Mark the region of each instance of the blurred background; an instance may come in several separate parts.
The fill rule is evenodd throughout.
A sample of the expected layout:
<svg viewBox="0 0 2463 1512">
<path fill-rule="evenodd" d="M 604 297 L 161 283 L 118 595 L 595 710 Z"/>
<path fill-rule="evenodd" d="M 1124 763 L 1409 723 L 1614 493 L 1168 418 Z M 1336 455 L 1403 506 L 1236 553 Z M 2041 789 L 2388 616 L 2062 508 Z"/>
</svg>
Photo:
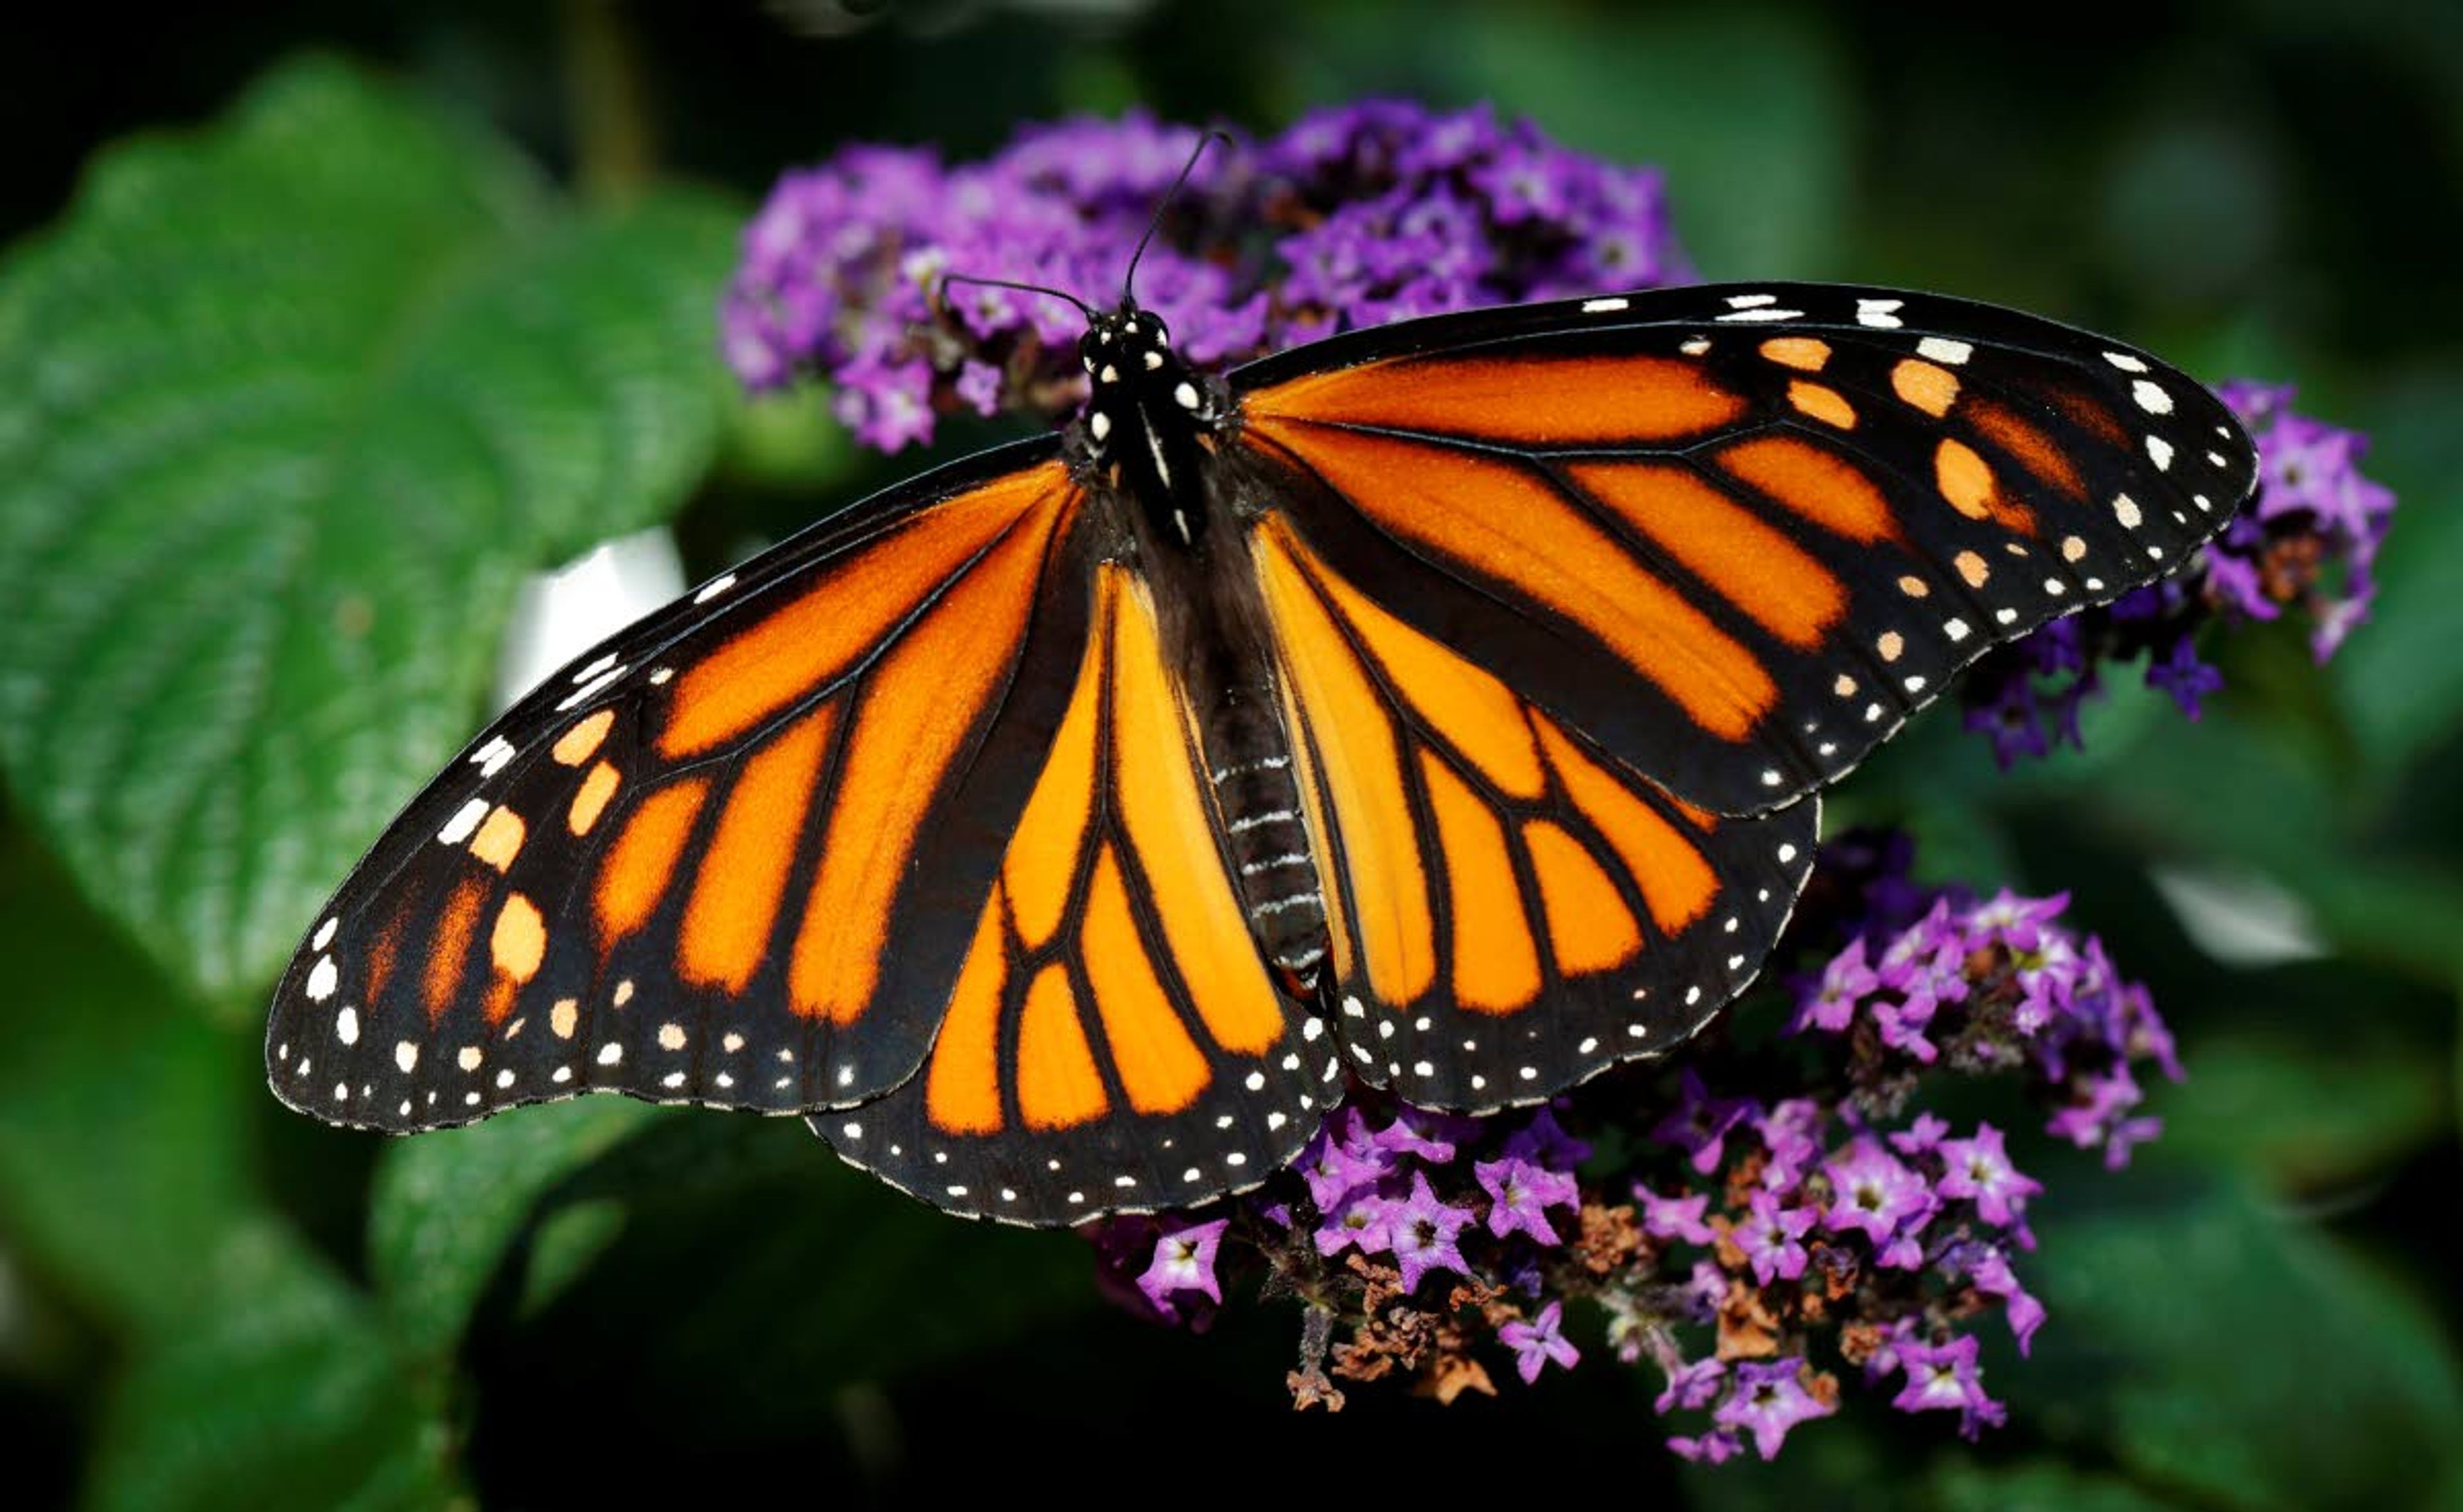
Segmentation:
<svg viewBox="0 0 2463 1512">
<path fill-rule="evenodd" d="M 2238 1508 L 2463 1505 L 2454 1104 L 2463 886 L 2463 7 L 2429 1 L 2151 0 L 2096 26 L 2054 7 L 1241 1 L 294 4 L 49 8 L 0 57 L 0 1422 L 11 1507 L 598 1507 L 769 1487 L 829 1506 L 1028 1484 L 1170 1499 L 1252 1483 L 1260 1497 L 1550 1491 L 1584 1470 L 1650 1506 Z M 2058 1151 L 2021 1156 L 2050 1187 L 2035 1265 L 2052 1312 L 2033 1359 L 1988 1362 L 2014 1421 L 1977 1447 L 1871 1405 L 1798 1433 L 1780 1461 L 1691 1472 L 1659 1449 L 1649 1373 L 1602 1366 L 1453 1408 L 1364 1389 L 1340 1417 L 1290 1412 L 1296 1313 L 1245 1299 L 1201 1338 L 1146 1327 L 1099 1300 L 1082 1242 L 956 1223 L 845 1170 L 797 1127 L 590 1100 L 411 1142 L 336 1133 L 284 1112 L 263 1090 L 258 1034 L 272 976 L 348 860 L 483 718 L 504 620 L 521 579 L 604 538 L 670 520 L 694 576 L 919 464 L 857 454 L 810 394 L 746 405 L 716 364 L 714 310 L 738 227 L 777 174 L 861 138 L 987 153 L 1024 120 L 1131 107 L 1273 132 L 1308 106 L 1372 94 L 1496 103 L 1585 152 L 1667 166 L 1679 234 L 1706 276 L 1856 279 L 1970 293 L 2121 335 L 2204 377 L 2298 381 L 2300 409 L 2372 437 L 2368 471 L 2401 495 L 2375 617 L 2322 669 L 2292 627 L 2212 646 L 2232 686 L 2194 725 L 2137 687 L 2116 689 L 2075 751 L 2009 777 L 1939 713 L 1848 784 L 1845 813 L 1914 828 L 1930 875 L 2060 892 L 2176 1024 L 2191 1078 L 2155 1095 L 2168 1135 L 2121 1177 L 2071 1179 Z"/>
</svg>

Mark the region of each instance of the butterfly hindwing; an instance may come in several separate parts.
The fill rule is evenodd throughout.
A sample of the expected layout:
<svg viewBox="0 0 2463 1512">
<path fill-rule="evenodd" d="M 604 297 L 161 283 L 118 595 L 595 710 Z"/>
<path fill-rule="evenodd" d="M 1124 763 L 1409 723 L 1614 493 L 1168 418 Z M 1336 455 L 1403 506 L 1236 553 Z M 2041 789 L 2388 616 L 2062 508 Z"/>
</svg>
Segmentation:
<svg viewBox="0 0 2463 1512">
<path fill-rule="evenodd" d="M 923 1071 L 876 1103 L 811 1122 L 845 1157 L 949 1210 L 1027 1222 L 1068 1222 L 1101 1212 L 1182 1205 L 1255 1184 L 1292 1156 L 1340 1095 L 1340 1066 L 1322 1025 L 1271 978 L 1233 894 L 1186 708 L 1146 585 L 1130 570 L 1107 564 L 1097 571 L 1093 622 L 1072 694 L 987 898 L 972 912 L 972 940 Z"/>
<path fill-rule="evenodd" d="M 294 1106 L 334 1121 L 400 1131 L 464 1123 L 506 1107 L 594 1091 L 783 1112 L 862 1101 L 911 1074 L 938 1025 L 926 1014 L 883 1011 L 888 989 L 943 1002 L 969 941 L 936 900 L 981 894 L 1000 854 L 984 832 L 1005 833 L 1044 754 L 1084 637 L 1091 559 L 1078 522 L 1082 496 L 1042 442 L 976 459 L 883 495 L 727 574 L 576 661 L 497 721 L 386 832 L 319 918 L 278 989 L 266 1047 L 273 1088 Z"/>
<path fill-rule="evenodd" d="M 1274 357 L 1235 374 L 1251 457 L 1299 481 L 1262 493 L 1337 499 L 1339 509 L 1309 507 L 1308 532 L 1329 561 L 1429 637 L 1471 652 L 1492 671 L 1682 797 L 1724 814 L 1773 809 L 1845 772 L 1986 646 L 2172 570 L 2236 509 L 2254 484 L 2254 454 L 2218 400 L 2147 355 L 2034 317 L 1954 299 L 1812 285 L 1764 290 L 1679 290 L 1410 321 Z"/>
<path fill-rule="evenodd" d="M 1757 817 L 1723 818 L 1675 799 L 1456 651 L 1427 637 L 1324 566 L 1290 522 L 1275 516 L 1257 529 L 1258 572 L 1292 693 L 1289 716 L 1308 776 L 1312 822 L 1325 855 L 1332 947 L 1326 995 L 1357 1073 L 1424 1106 L 1477 1111 L 1551 1094 L 1610 1065 L 1678 1044 L 1752 979 L 1785 920 L 1811 863 L 1818 824 L 1818 798 Z"/>
</svg>

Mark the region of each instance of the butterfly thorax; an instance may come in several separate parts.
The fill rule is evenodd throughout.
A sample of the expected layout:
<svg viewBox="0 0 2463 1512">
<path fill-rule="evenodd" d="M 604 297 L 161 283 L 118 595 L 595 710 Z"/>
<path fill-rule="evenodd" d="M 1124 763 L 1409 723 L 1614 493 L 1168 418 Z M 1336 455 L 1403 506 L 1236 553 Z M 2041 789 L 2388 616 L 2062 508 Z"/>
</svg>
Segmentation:
<svg viewBox="0 0 2463 1512">
<path fill-rule="evenodd" d="M 1217 385 L 1190 366 L 1171 347 L 1166 328 L 1155 314 L 1127 302 L 1117 312 L 1098 312 L 1080 344 L 1081 360 L 1092 385 L 1079 431 L 1094 471 L 1144 508 L 1159 539 L 1192 551 L 1210 528 L 1201 459 L 1223 414 Z"/>
</svg>

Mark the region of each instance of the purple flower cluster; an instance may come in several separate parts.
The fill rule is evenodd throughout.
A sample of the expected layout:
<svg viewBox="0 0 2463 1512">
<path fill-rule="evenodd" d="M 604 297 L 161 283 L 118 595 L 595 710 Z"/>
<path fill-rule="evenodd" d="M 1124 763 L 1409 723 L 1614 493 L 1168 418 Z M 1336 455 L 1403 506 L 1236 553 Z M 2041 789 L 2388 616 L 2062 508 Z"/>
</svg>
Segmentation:
<svg viewBox="0 0 2463 1512">
<path fill-rule="evenodd" d="M 741 264 L 722 305 L 723 351 L 743 382 L 761 390 L 815 374 L 835 384 L 837 412 L 864 443 L 888 451 L 930 438 L 938 414 L 1014 408 L 1056 419 L 1084 398 L 1074 348 L 1083 318 L 1061 301 L 1013 290 L 941 283 L 948 272 L 1041 283 L 1100 304 L 1121 284 L 1132 249 L 1201 139 L 1199 131 L 1133 113 L 1116 121 L 1082 119 L 1029 128 L 986 162 L 949 166 L 928 150 L 860 145 L 781 180 L 746 232 Z M 1165 319 L 1185 354 L 1204 364 L 1233 362 L 1356 326 L 1481 305 L 1647 287 L 1683 276 L 1657 169 L 1606 164 L 1558 147 L 1527 122 L 1500 120 L 1485 106 L 1446 113 L 1396 100 L 1316 111 L 1275 138 L 1216 149 L 1171 205 L 1138 270 L 1138 297 Z"/>
<path fill-rule="evenodd" d="M 2235 380 L 2217 391 L 2248 428 L 2259 453 L 2259 490 L 2254 503 L 2205 548 L 2192 571 L 2125 594 L 2110 605 L 2064 617 L 1982 659 L 1962 688 L 1966 726 L 1988 737 L 2003 767 L 2023 757 L 2043 757 L 2057 744 L 2082 745 L 2078 721 L 2084 702 L 2102 693 L 2101 666 L 2146 657 L 2145 683 L 2171 696 L 2191 720 L 2201 716 L 2204 699 L 2223 687 L 2222 673 L 2198 656 L 2194 637 L 2206 622 L 2275 621 L 2291 606 L 2307 616 L 2314 655 L 2322 663 L 2365 616 L 2374 594 L 2373 565 L 2395 507 L 2393 493 L 2360 472 L 2368 438 L 2293 412 L 2293 389 Z"/>
<path fill-rule="evenodd" d="M 2044 1187 L 2019 1166 L 2003 1123 L 1954 1124 L 1925 1106 L 1946 1077 L 1998 1078 L 2050 1105 L 2045 1133 L 2120 1163 L 2159 1126 L 2141 1112 L 2140 1069 L 2179 1076 L 2169 1037 L 2142 987 L 2120 980 L 2099 941 L 2063 925 L 2064 901 L 1918 887 L 1905 838 L 1855 833 L 1825 849 L 1791 941 L 1805 967 L 1781 988 L 1790 1009 L 1760 1041 L 1715 1033 L 1668 1069 L 1644 1068 L 1547 1107 L 1477 1118 L 1431 1113 L 1362 1091 L 1327 1117 L 1299 1158 L 1271 1185 L 1207 1220 L 1116 1220 L 1105 1242 L 1141 1311 L 1198 1323 L 1222 1295 L 1214 1260 L 1236 1252 L 1263 1263 L 1270 1291 L 1304 1303 L 1303 1363 L 1290 1383 L 1301 1405 L 1340 1405 L 1337 1381 L 1409 1380 L 1442 1397 L 1495 1388 L 1483 1357 L 1510 1361 L 1525 1383 L 1583 1358 L 1582 1332 L 1603 1325 L 1604 1355 L 1655 1365 L 1667 1382 L 1657 1409 L 1679 1424 L 1670 1448 L 1699 1461 L 1777 1454 L 1796 1426 L 1839 1412 L 1849 1382 L 1909 1413 L 1954 1410 L 1969 1437 L 2005 1416 L 1982 1383 L 1977 1322 L 1997 1316 L 2023 1356 L 2047 1317 L 2016 1268 L 2037 1246 L 2027 1214 Z M 1578 1111 L 1624 1133 L 1607 1143 L 1628 1153 L 1605 1166 L 1559 1121 Z M 1778 1081 L 1788 1095 L 1745 1094 Z"/>
</svg>

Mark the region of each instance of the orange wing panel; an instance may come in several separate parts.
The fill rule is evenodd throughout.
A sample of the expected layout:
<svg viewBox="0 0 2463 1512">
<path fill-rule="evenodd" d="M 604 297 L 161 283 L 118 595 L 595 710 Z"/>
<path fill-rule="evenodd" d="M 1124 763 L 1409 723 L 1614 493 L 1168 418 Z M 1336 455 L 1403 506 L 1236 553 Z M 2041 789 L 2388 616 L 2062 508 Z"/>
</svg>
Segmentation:
<svg viewBox="0 0 2463 1512">
<path fill-rule="evenodd" d="M 1524 356 L 1509 361 L 1475 358 L 1395 359 L 1293 379 L 1248 396 L 1244 406 L 1252 419 L 1384 426 L 1438 432 L 1473 433 L 1484 439 L 1537 444 L 1623 443 L 1673 441 L 1701 434 L 1742 417 L 1746 401 L 1711 383 L 1694 364 L 1666 358 L 1635 356 Z"/>
<path fill-rule="evenodd" d="M 703 857 L 684 918 L 677 967 L 682 980 L 741 994 L 763 961 L 803 833 L 814 787 L 835 721 L 835 705 L 825 703 L 804 715 L 748 761 L 721 813 L 713 839 Z"/>
<path fill-rule="evenodd" d="M 789 964 L 789 996 L 796 1013 L 842 1025 L 857 1021 L 872 1003 L 886 947 L 888 920 L 921 823 L 965 741 L 973 733 L 1008 659 L 990 649 L 1014 645 L 1025 631 L 1058 509 L 1049 505 L 993 547 L 899 638 L 863 682 L 833 794 L 817 872 Z"/>
<path fill-rule="evenodd" d="M 839 565 L 821 585 L 762 616 L 693 665 L 678 680 L 668 721 L 658 736 L 659 750 L 668 758 L 689 757 L 746 732 L 843 673 L 877 646 L 900 620 L 1024 515 L 1062 494 L 1066 470 L 1057 462 L 1018 472 L 942 503 Z"/>
<path fill-rule="evenodd" d="M 1252 427 L 1302 460 L 1363 513 L 1396 537 L 1503 584 L 1569 619 L 1666 692 L 1702 727 L 1728 741 L 1744 741 L 1776 702 L 1776 687 L 1767 667 L 1680 593 L 1649 572 L 1530 469 L 1459 449 L 1318 426 L 1252 421 Z"/>
<path fill-rule="evenodd" d="M 1815 557 L 1685 467 L 1646 463 L 1577 464 L 1568 469 L 1575 481 L 1727 599 L 1783 640 L 1802 648 L 1818 647 L 1847 612 L 1846 586 Z"/>
</svg>

